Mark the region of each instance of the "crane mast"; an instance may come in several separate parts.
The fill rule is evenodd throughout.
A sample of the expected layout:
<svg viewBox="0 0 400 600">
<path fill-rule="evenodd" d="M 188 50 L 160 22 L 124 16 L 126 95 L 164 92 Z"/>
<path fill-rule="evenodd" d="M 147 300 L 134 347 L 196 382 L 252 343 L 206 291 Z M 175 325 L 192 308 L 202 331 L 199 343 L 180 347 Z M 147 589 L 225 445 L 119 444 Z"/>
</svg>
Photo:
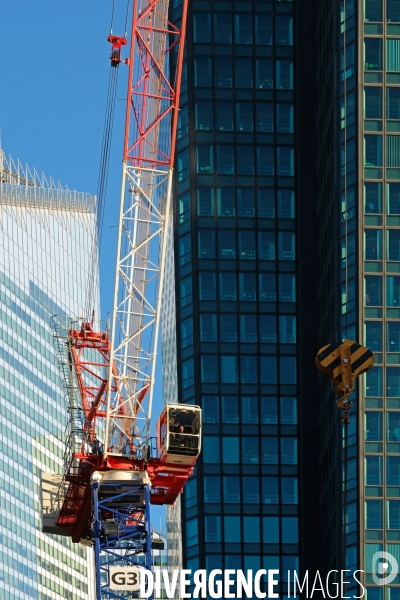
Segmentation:
<svg viewBox="0 0 400 600">
<path fill-rule="evenodd" d="M 112 372 L 110 372 L 107 391 L 106 454 L 120 455 L 128 451 L 144 457 L 149 450 L 150 422 L 153 400 L 156 361 L 159 333 L 168 223 L 170 218 L 173 168 L 187 12 L 187 0 L 183 3 L 182 24 L 180 30 L 168 21 L 169 0 L 135 0 L 132 15 L 126 112 L 115 289 L 111 331 L 112 344 L 110 362 L 115 365 L 120 377 L 116 394 L 112 394 Z M 171 50 L 177 50 L 175 84 L 170 84 L 168 76 Z"/>
<path fill-rule="evenodd" d="M 78 325 L 64 317 L 54 317 L 54 340 L 70 421 L 64 474 L 56 496 L 55 508 L 47 503 L 43 531 L 69 536 L 73 541 L 92 545 L 95 551 L 97 600 L 108 598 L 131 599 L 138 589 L 136 573 L 140 567 L 152 568 L 151 550 L 160 543 L 153 540 L 150 522 L 150 504 L 173 504 L 191 473 L 201 447 L 201 408 L 191 405 L 165 404 L 157 423 L 155 439 L 150 430 L 168 234 L 171 225 L 173 172 L 188 0 L 183 0 L 181 26 L 177 27 L 168 21 L 169 0 L 134 0 L 129 39 L 110 33 L 112 71 L 123 63 L 128 64 L 128 78 L 114 299 L 110 330 L 95 331 L 94 316 Z M 42 490 L 50 489 L 60 477 L 43 474 Z M 129 573 L 126 577 L 114 578 L 115 569 Z M 129 57 L 122 56 L 125 47 L 129 48 Z M 175 73 L 173 83 L 169 77 L 169 70 Z"/>
</svg>

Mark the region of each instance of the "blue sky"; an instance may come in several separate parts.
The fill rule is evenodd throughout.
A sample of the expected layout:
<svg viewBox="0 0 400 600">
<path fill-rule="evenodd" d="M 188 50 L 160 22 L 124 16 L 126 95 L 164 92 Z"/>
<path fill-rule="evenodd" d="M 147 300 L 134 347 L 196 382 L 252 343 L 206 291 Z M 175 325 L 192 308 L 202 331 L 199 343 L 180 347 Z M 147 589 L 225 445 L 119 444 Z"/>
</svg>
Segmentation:
<svg viewBox="0 0 400 600">
<path fill-rule="evenodd" d="M 22 162 L 73 189 L 96 194 L 100 160 L 105 110 L 110 67 L 110 45 L 107 41 L 111 23 L 112 0 L 71 0 L 67 2 L 44 0 L 17 0 L 13 2 L 2 1 L 0 11 L 1 66 L 0 75 L 0 127 L 3 151 Z M 120 65 L 118 87 L 100 260 L 102 318 L 111 310 L 115 277 L 116 243 L 121 175 L 127 67 Z M 112 33 L 124 36 L 126 0 L 115 0 L 116 7 Z M 164 510 L 153 507 L 153 523 L 157 527 Z M 155 418 L 161 408 L 159 384 L 155 408 Z M 158 385 L 161 378 L 158 368 Z"/>
</svg>

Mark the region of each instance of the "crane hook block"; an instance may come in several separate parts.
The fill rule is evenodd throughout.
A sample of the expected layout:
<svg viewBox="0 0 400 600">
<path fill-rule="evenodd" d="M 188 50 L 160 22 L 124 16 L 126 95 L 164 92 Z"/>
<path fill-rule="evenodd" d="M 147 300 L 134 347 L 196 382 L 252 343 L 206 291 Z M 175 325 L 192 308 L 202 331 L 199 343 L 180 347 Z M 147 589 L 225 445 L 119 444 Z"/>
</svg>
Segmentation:
<svg viewBox="0 0 400 600">
<path fill-rule="evenodd" d="M 370 369 L 373 365 L 375 358 L 375 354 L 367 348 L 351 340 L 346 339 L 342 342 L 329 344 L 323 347 L 319 350 L 315 359 L 315 364 L 319 370 L 329 375 L 332 381 L 334 388 L 340 397 L 337 404 L 340 409 L 346 410 L 351 404 L 348 399 L 354 388 L 354 383 L 356 378 Z"/>
<path fill-rule="evenodd" d="M 127 38 L 113 35 L 109 35 L 107 39 L 112 44 L 111 57 L 110 55 L 111 63 L 112 67 L 118 67 L 121 62 L 121 47 L 127 44 Z"/>
</svg>

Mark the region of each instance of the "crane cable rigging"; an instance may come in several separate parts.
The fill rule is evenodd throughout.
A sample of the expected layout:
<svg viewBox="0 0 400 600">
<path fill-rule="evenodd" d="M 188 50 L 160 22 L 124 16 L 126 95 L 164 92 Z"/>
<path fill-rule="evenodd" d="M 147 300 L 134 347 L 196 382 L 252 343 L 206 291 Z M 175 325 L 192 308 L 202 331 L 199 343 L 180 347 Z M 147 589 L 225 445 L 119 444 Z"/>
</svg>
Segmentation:
<svg viewBox="0 0 400 600">
<path fill-rule="evenodd" d="M 111 62 L 109 78 L 103 132 L 102 144 L 97 189 L 97 215 L 96 230 L 92 245 L 90 257 L 89 272 L 85 297 L 85 309 L 84 313 L 85 319 L 89 322 L 93 320 L 94 300 L 94 291 L 96 287 L 96 274 L 98 267 L 100 250 L 101 250 L 104 216 L 105 203 L 106 199 L 108 178 L 114 119 L 116 100 L 116 95 L 118 80 L 118 63 Z M 130 3 L 130 0 L 127 0 L 126 7 L 124 32 L 126 36 Z M 115 4 L 115 0 L 113 0 L 110 27 L 110 36 L 112 33 L 114 20 Z"/>
</svg>

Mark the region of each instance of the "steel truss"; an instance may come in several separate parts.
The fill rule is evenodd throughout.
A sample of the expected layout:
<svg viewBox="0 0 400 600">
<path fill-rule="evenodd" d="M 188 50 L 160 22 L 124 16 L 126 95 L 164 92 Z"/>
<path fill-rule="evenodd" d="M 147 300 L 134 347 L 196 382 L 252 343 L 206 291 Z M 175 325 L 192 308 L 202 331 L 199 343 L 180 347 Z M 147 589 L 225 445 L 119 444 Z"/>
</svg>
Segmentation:
<svg viewBox="0 0 400 600">
<path fill-rule="evenodd" d="M 183 42 L 186 28 L 187 0 L 183 4 L 182 25 L 180 30 L 168 21 L 168 0 L 135 0 L 132 15 L 132 33 L 130 47 L 128 89 L 116 272 L 111 334 L 112 342 L 110 364 L 115 364 L 119 383 L 116 394 L 112 394 L 112 377 L 110 373 L 107 394 L 106 443 L 105 455 L 130 455 L 148 461 L 150 426 L 160 322 L 167 235 L 171 211 L 172 180 L 183 56 Z M 171 84 L 166 74 L 170 66 L 175 70 L 175 83 Z"/>
<path fill-rule="evenodd" d="M 139 596 L 128 591 L 115 591 L 110 588 L 110 567 L 132 567 L 139 566 L 151 570 L 152 563 L 151 542 L 150 507 L 150 485 L 122 482 L 118 485 L 114 483 L 101 483 L 97 481 L 92 484 L 93 510 L 93 532 L 96 568 L 96 600 L 115 599 L 130 600 Z M 135 503 L 138 497 L 143 498 L 144 502 Z"/>
</svg>

